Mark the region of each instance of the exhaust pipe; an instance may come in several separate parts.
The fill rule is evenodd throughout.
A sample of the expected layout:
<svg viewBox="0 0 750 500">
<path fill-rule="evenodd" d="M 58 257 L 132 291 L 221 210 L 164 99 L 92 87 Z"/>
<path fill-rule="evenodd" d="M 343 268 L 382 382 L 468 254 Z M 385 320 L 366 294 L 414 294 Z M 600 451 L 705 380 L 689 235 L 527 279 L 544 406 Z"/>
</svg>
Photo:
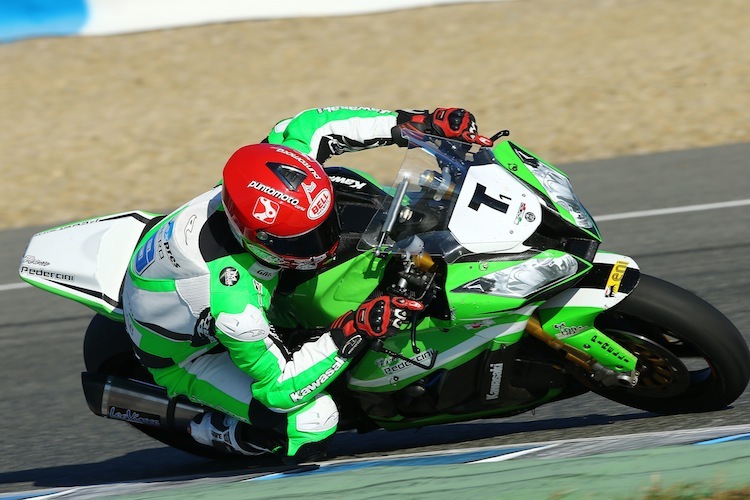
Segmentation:
<svg viewBox="0 0 750 500">
<path fill-rule="evenodd" d="M 169 398 L 165 389 L 162 387 L 131 379 L 91 372 L 83 372 L 81 376 L 84 393 L 88 406 L 94 414 L 108 418 L 125 421 L 135 424 L 187 432 L 188 425 L 195 416 L 207 410 L 203 407 L 181 398 Z"/>
</svg>

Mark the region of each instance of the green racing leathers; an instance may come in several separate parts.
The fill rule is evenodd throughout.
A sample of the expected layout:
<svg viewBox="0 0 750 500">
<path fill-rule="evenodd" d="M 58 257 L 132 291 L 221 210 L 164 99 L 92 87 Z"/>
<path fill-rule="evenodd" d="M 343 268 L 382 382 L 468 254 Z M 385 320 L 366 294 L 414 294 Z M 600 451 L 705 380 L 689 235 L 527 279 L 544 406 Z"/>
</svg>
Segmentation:
<svg viewBox="0 0 750 500">
<path fill-rule="evenodd" d="M 281 436 L 280 452 L 293 457 L 304 444 L 322 442 L 336 431 L 339 410 L 324 388 L 344 371 L 350 361 L 340 356 L 329 332 L 291 352 L 283 345 L 266 316 L 278 279 L 278 270 L 268 267 L 244 250 L 231 233 L 221 202 L 221 187 L 217 186 L 169 214 L 144 236 L 134 252 L 123 288 L 123 303 L 127 330 L 139 359 L 152 373 L 156 383 L 166 388 L 171 396 L 182 395 L 258 428 L 272 431 Z M 313 108 L 276 124 L 265 141 L 291 147 L 322 161 L 335 154 L 392 144 L 392 130 L 396 125 L 397 112 L 365 108 Z"/>
</svg>

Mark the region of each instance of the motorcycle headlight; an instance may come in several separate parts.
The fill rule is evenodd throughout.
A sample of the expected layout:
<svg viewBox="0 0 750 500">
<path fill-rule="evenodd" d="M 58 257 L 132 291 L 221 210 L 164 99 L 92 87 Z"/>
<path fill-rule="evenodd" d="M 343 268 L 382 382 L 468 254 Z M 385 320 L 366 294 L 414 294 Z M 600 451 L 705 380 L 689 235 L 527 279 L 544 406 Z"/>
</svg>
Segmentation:
<svg viewBox="0 0 750 500">
<path fill-rule="evenodd" d="M 453 290 L 453 292 L 474 293 L 483 293 L 498 296 L 516 298 L 525 298 L 546 288 L 554 285 L 576 274 L 578 270 L 578 261 L 571 255 L 565 254 L 560 256 L 528 260 L 511 267 L 486 275 L 471 281 Z"/>
<path fill-rule="evenodd" d="M 535 167 L 530 169 L 533 174 L 547 191 L 554 202 L 560 205 L 572 215 L 577 226 L 587 229 L 594 228 L 594 222 L 592 218 L 573 191 L 572 186 L 566 177 L 543 163 L 539 162 Z"/>
</svg>

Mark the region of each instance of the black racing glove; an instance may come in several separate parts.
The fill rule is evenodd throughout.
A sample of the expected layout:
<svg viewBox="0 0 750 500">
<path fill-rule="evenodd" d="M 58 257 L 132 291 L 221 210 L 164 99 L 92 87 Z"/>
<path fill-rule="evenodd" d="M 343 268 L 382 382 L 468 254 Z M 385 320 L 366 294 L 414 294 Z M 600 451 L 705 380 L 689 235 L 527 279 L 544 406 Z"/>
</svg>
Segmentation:
<svg viewBox="0 0 750 500">
<path fill-rule="evenodd" d="M 397 125 L 392 132 L 394 142 L 400 146 L 404 146 L 408 143 L 401 135 L 401 129 L 405 128 L 432 135 L 459 140 L 470 143 L 475 143 L 485 146 L 492 146 L 492 142 L 489 138 L 479 135 L 475 118 L 473 114 L 462 108 L 438 108 L 432 113 L 426 110 L 397 110 Z"/>
<path fill-rule="evenodd" d="M 408 318 L 407 311 L 421 311 L 424 307 L 421 302 L 397 296 L 385 295 L 363 302 L 356 311 L 349 311 L 337 319 L 331 326 L 331 335 L 339 350 L 340 355 L 345 358 L 353 358 L 369 345 L 371 340 L 392 334 L 397 333 Z"/>
</svg>

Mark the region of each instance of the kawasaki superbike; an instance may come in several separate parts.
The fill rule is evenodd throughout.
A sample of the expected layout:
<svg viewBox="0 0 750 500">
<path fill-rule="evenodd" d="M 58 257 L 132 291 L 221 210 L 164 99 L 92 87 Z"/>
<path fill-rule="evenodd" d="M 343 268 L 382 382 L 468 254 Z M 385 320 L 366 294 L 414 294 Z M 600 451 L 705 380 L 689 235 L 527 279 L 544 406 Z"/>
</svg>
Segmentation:
<svg viewBox="0 0 750 500">
<path fill-rule="evenodd" d="M 366 173 L 343 167 L 326 167 L 333 184 L 342 235 L 335 259 L 321 270 L 284 272 L 267 315 L 289 345 L 302 344 L 372 295 L 386 293 L 409 297 L 425 304 L 396 335 L 380 340 L 328 388 L 341 410 L 341 430 L 399 429 L 513 415 L 591 391 L 624 405 L 661 414 L 713 411 L 725 408 L 743 393 L 750 377 L 750 352 L 741 334 L 722 313 L 692 293 L 642 272 L 629 256 L 600 251 L 601 234 L 563 172 L 504 137 L 505 131 L 495 134 L 492 149 L 408 131 L 406 156 L 393 184 L 384 187 Z M 197 444 L 184 432 L 190 419 L 206 409 L 180 397 L 170 399 L 137 361 L 122 322 L 121 285 L 135 245 L 161 215 L 136 211 L 76 222 L 34 235 L 19 270 L 22 278 L 35 286 L 87 305 L 97 313 L 85 334 L 83 384 L 88 404 L 95 414 L 127 422 L 156 439 L 189 452 L 211 455 L 219 452 Z"/>
</svg>

